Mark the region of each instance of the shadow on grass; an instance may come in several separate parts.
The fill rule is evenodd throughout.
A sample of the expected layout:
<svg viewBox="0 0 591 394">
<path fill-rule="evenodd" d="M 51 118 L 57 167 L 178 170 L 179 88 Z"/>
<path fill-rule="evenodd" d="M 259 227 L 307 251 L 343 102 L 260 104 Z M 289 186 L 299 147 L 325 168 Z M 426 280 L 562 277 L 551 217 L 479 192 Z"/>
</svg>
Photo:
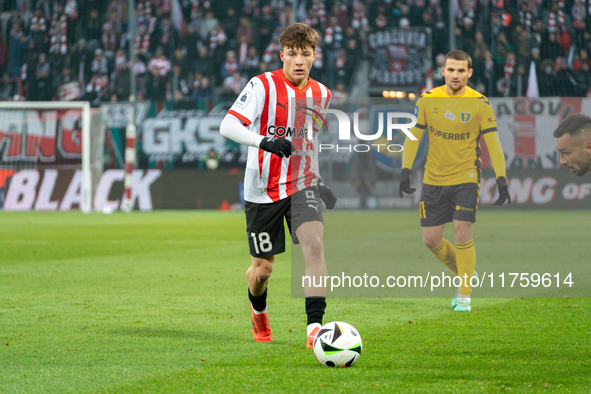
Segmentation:
<svg viewBox="0 0 591 394">
<path fill-rule="evenodd" d="M 216 341 L 233 342 L 241 340 L 239 336 L 230 336 L 218 330 L 205 330 L 200 327 L 195 327 L 195 329 L 185 330 L 164 327 L 134 326 L 121 327 L 121 328 L 107 331 L 109 334 L 118 335 L 122 335 L 138 337 L 173 338 L 196 339 L 200 341 Z"/>
</svg>

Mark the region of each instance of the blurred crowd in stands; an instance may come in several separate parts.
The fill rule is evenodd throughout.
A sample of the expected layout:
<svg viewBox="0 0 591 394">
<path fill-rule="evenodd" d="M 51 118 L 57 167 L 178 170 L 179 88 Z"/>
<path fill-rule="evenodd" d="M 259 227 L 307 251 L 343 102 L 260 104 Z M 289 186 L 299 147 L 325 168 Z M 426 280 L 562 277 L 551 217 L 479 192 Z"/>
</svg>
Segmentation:
<svg viewBox="0 0 591 394">
<path fill-rule="evenodd" d="M 443 83 L 440 67 L 445 53 L 449 50 L 448 2 L 441 0 L 302 0 L 296 10 L 291 8 L 291 0 L 136 0 L 136 36 L 129 38 L 127 0 L 3 0 L 0 36 L 0 100 L 90 100 L 94 106 L 107 101 L 127 101 L 130 93 L 130 77 L 136 75 L 138 100 L 166 100 L 233 101 L 250 78 L 263 72 L 280 68 L 278 36 L 293 16 L 317 29 L 320 35 L 316 58 L 311 75 L 331 88 L 335 97 L 346 96 L 350 90 L 359 61 L 365 57 L 365 39 L 369 32 L 381 29 L 427 26 L 432 30 L 432 71 L 435 85 Z M 591 0 L 456 0 L 454 37 L 456 46 L 472 55 L 474 72 L 471 85 L 488 96 L 526 96 L 530 73 L 536 71 L 538 96 L 591 96 Z M 134 59 L 129 59 L 129 45 L 134 45 L 137 54 Z"/>
</svg>

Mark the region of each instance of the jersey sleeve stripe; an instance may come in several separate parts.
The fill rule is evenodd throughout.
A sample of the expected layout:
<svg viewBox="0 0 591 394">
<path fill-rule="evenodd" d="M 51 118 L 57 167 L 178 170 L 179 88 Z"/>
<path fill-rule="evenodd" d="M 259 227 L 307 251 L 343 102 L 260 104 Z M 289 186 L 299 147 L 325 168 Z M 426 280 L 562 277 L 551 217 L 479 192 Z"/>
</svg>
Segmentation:
<svg viewBox="0 0 591 394">
<path fill-rule="evenodd" d="M 497 131 L 497 127 L 491 127 L 493 128 L 489 128 L 481 131 L 482 134 L 487 134 L 485 133 Z"/>
<path fill-rule="evenodd" d="M 246 126 L 250 126 L 250 125 L 252 122 L 244 116 L 240 114 L 233 110 L 229 110 L 228 113 L 234 116 L 244 123 Z"/>
<path fill-rule="evenodd" d="M 425 129 L 426 127 L 426 125 L 422 125 L 417 123 L 415 126 L 416 127 L 420 129 Z"/>
</svg>

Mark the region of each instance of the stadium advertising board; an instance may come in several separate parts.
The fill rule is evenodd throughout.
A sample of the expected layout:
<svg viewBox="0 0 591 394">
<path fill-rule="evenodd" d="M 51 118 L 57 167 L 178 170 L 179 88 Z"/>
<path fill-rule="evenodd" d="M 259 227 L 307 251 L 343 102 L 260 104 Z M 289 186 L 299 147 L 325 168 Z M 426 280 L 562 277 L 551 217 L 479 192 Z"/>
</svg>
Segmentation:
<svg viewBox="0 0 591 394">
<path fill-rule="evenodd" d="M 243 171 L 161 170 L 138 170 L 133 171 L 132 196 L 136 209 L 145 211 L 155 209 L 217 209 L 225 203 L 229 205 L 241 203 L 240 193 Z M 565 170 L 509 170 L 507 174 L 512 203 L 503 209 L 587 209 L 591 200 L 591 183 Z M 6 183 L 3 209 L 8 211 L 23 210 L 67 210 L 78 209 L 81 198 L 82 171 L 26 169 L 10 173 Z M 97 211 L 115 211 L 120 209 L 123 192 L 124 170 L 106 170 L 96 184 L 92 208 Z M 419 203 L 411 198 L 401 199 L 395 196 L 370 197 L 365 205 L 359 196 L 340 195 L 336 209 L 393 209 L 410 208 Z M 480 191 L 480 209 L 490 208 L 496 197 L 496 184 L 493 171 L 484 171 Z M 420 190 L 413 196 L 420 197 Z M 418 180 L 416 186 L 421 187 Z"/>
<path fill-rule="evenodd" d="M 588 209 L 591 205 L 591 184 L 588 179 L 576 176 L 566 169 L 560 170 L 547 170 L 543 171 L 533 170 L 507 170 L 507 177 L 512 204 L 502 206 L 506 209 L 540 208 L 549 209 Z M 491 207 L 497 196 L 496 180 L 492 171 L 484 171 L 480 191 L 480 208 Z"/>
<path fill-rule="evenodd" d="M 507 170 L 507 177 L 512 203 L 503 205 L 503 209 L 589 209 L 591 200 L 591 183 L 584 178 L 578 177 L 566 170 L 529 170 Z M 336 191 L 338 198 L 338 203 L 335 209 L 401 209 L 417 207 L 421 197 L 422 175 L 421 171 L 413 171 L 413 186 L 417 191 L 411 196 L 400 198 L 396 195 L 387 196 L 382 193 L 377 196 L 360 196 L 341 193 L 342 190 L 352 190 L 352 184 L 348 183 L 344 188 L 337 182 L 331 184 Z M 493 203 L 498 197 L 496 179 L 492 170 L 485 170 L 481 180 L 479 209 L 492 209 Z"/>
<path fill-rule="evenodd" d="M 223 116 L 205 116 L 198 110 L 164 110 L 155 117 L 147 119 L 143 122 L 138 141 L 138 146 L 141 150 L 140 159 L 140 164 L 148 167 L 160 162 L 170 163 L 173 168 L 194 168 L 197 163 L 205 158 L 212 149 L 219 155 L 221 163 L 236 162 L 245 163 L 247 147 L 242 147 L 232 141 L 228 140 L 219 133 L 219 129 Z"/>
<path fill-rule="evenodd" d="M 371 33 L 368 36 L 370 66 L 368 79 L 371 87 L 382 87 L 395 86 L 399 88 L 416 88 L 423 82 L 425 67 L 431 57 L 431 30 L 427 28 L 419 28 L 401 29 L 395 28 Z"/>
<path fill-rule="evenodd" d="M 129 119 L 130 103 L 116 102 L 118 103 L 105 103 L 101 104 L 101 109 L 105 122 L 106 127 L 113 128 L 124 128 L 128 125 Z M 136 112 L 135 121 L 137 127 L 143 122 L 147 115 L 148 109 L 148 102 L 136 102 Z"/>
<path fill-rule="evenodd" d="M 81 110 L 45 110 L 33 109 L 24 111 L 20 110 L 9 110 L 1 109 L 0 114 L 0 166 L 9 166 L 13 163 L 24 162 L 31 164 L 41 164 L 45 163 L 60 164 L 66 164 L 80 161 L 82 151 L 81 134 Z M 25 116 L 26 122 L 22 121 Z"/>
<path fill-rule="evenodd" d="M 559 165 L 555 142 L 552 134 L 559 124 L 570 115 L 576 113 L 591 114 L 591 99 L 585 98 L 567 98 L 563 97 L 541 98 L 491 98 L 490 101 L 493 106 L 500 138 L 506 158 L 507 169 L 558 169 Z M 491 168 L 487 150 L 483 147 L 482 156 L 484 168 Z"/>
<path fill-rule="evenodd" d="M 155 209 L 216 209 L 222 206 L 229 207 L 234 204 L 241 206 L 241 187 L 244 171 L 215 171 L 185 170 L 163 171 L 157 169 L 143 170 L 135 169 L 132 174 L 132 202 L 135 208 L 145 212 Z M 58 211 L 78 210 L 82 199 L 82 172 L 67 170 L 45 170 L 28 169 L 13 172 L 6 178 L 5 191 L 0 188 L 0 207 L 7 211 Z M 95 185 L 93 208 L 97 212 L 111 212 L 120 210 L 122 205 L 124 170 L 106 170 Z"/>
<path fill-rule="evenodd" d="M 47 211 L 66 211 L 79 209 L 82 201 L 82 171 L 60 170 L 51 169 L 47 170 L 26 169 L 16 172 L 9 177 L 6 184 L 7 189 L 4 196 L 3 209 L 7 211 L 26 211 L 30 210 Z M 96 186 L 93 204 L 94 210 L 111 212 L 119 209 L 122 202 L 124 170 L 109 170 L 103 173 Z M 151 185 L 161 176 L 161 170 L 134 170 L 132 174 L 132 202 L 138 210 L 147 211 L 153 210 Z"/>
</svg>

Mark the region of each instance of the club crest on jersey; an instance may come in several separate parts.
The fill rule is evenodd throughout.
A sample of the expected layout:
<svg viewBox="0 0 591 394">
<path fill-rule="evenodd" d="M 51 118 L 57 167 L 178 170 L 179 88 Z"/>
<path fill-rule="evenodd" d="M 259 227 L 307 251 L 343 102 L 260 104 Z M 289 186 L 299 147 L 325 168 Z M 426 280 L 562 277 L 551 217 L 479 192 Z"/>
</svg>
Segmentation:
<svg viewBox="0 0 591 394">
<path fill-rule="evenodd" d="M 461 112 L 461 113 L 460 117 L 463 123 L 465 124 L 470 121 L 472 115 L 471 113 Z"/>
<path fill-rule="evenodd" d="M 239 98 L 235 101 L 234 105 L 240 108 L 245 109 L 248 104 L 252 96 L 252 93 L 248 92 L 243 92 Z"/>
<path fill-rule="evenodd" d="M 456 117 L 453 113 L 452 114 L 450 110 L 447 110 L 445 114 L 444 113 L 444 117 L 445 117 L 450 120 L 452 121 L 456 119 Z"/>
</svg>

